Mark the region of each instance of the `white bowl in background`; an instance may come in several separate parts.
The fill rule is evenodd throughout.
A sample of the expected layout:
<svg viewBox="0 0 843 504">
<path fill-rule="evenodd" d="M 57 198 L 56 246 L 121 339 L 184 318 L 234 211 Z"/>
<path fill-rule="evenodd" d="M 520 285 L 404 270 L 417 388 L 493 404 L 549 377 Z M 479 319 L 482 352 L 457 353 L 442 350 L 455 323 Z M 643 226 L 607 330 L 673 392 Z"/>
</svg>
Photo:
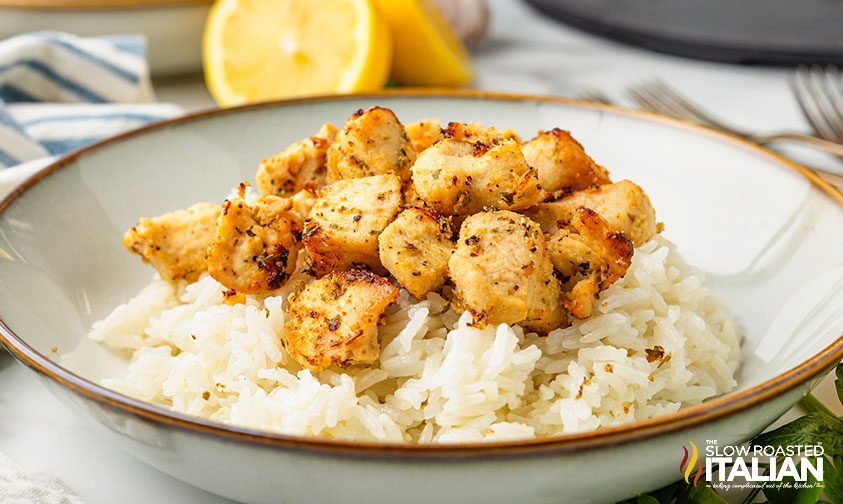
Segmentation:
<svg viewBox="0 0 843 504">
<path fill-rule="evenodd" d="M 201 72 L 201 43 L 204 24 L 210 5 L 210 0 L 170 0 L 166 2 L 147 2 L 94 0 L 100 3 L 72 3 L 65 5 L 35 1 L 36 6 L 23 6 L 13 0 L 0 0 L 0 39 L 36 31 L 59 31 L 81 36 L 140 34 L 147 36 L 149 68 L 153 76 L 164 76 L 196 74 Z"/>
</svg>

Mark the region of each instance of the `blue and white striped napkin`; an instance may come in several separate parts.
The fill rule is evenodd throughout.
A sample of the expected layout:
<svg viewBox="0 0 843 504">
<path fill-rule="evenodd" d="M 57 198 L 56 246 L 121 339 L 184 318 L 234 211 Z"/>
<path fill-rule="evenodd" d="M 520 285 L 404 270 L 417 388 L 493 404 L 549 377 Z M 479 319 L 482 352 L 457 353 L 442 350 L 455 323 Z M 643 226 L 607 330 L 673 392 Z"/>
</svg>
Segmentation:
<svg viewBox="0 0 843 504">
<path fill-rule="evenodd" d="M 87 38 L 56 32 L 39 32 L 15 37 L 0 41 L 0 169 L 12 167 L 35 159 L 56 156 L 111 135 L 140 126 L 145 123 L 179 115 L 183 111 L 174 105 L 155 103 L 145 56 L 145 39 L 140 36 L 119 36 Z"/>
<path fill-rule="evenodd" d="M 82 38 L 67 34 L 47 32 L 28 34 L 0 41 L 0 198 L 25 178 L 47 164 L 57 156 L 84 145 L 114 134 L 137 127 L 145 123 L 178 115 L 183 111 L 174 105 L 154 103 L 145 54 L 145 39 L 137 36 Z M 27 471 L 0 452 L 0 502 L 83 503 L 67 486 L 53 476 Z"/>
</svg>

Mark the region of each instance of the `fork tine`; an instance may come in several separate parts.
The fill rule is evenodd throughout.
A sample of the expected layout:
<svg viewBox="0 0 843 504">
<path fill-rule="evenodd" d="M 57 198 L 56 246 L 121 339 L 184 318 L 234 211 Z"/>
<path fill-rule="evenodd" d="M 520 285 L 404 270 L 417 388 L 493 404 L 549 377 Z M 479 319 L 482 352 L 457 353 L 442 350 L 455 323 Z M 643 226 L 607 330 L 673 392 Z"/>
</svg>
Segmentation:
<svg viewBox="0 0 843 504">
<path fill-rule="evenodd" d="M 663 81 L 657 80 L 655 83 L 656 88 L 665 98 L 670 100 L 675 105 L 694 117 L 696 121 L 723 130 L 732 132 L 741 136 L 750 136 L 750 133 L 740 130 L 717 119 L 700 108 L 685 97 L 672 87 Z"/>
<path fill-rule="evenodd" d="M 652 101 L 649 95 L 641 91 L 642 90 L 632 88 L 627 91 L 628 96 L 641 108 L 648 111 L 673 117 L 672 111 L 666 110 L 661 103 Z"/>
<path fill-rule="evenodd" d="M 684 117 L 692 118 L 692 120 L 705 124 L 715 124 L 702 114 L 692 105 L 669 86 L 661 80 L 656 80 L 651 84 L 650 91 L 662 100 L 671 104 L 674 109 L 681 112 Z"/>
<path fill-rule="evenodd" d="M 814 130 L 820 137 L 828 139 L 836 137 L 834 132 L 827 123 L 823 113 L 820 110 L 820 104 L 816 96 L 814 87 L 811 76 L 813 71 L 804 65 L 800 65 L 795 72 L 788 76 L 788 82 L 800 108 L 803 114 Z"/>
<path fill-rule="evenodd" d="M 628 89 L 627 94 L 644 109 L 679 119 L 689 120 L 694 121 L 695 119 L 687 114 L 684 110 L 676 107 L 668 101 L 662 99 L 651 90 L 647 84 L 642 84 Z"/>
<path fill-rule="evenodd" d="M 751 134 L 717 120 L 692 103 L 669 85 L 659 79 L 651 82 L 630 88 L 629 93 L 637 102 L 646 102 L 652 107 L 658 107 L 659 111 L 674 117 L 709 126 L 729 132 L 736 135 L 749 138 Z"/>
<path fill-rule="evenodd" d="M 598 90 L 591 90 L 583 93 L 578 96 L 578 98 L 597 103 L 600 103 L 608 105 L 612 104 L 612 100 L 608 96 L 602 92 Z"/>
<path fill-rule="evenodd" d="M 840 125 L 837 112 L 834 108 L 834 97 L 830 94 L 827 85 L 825 71 L 821 66 L 816 65 L 812 65 L 809 69 L 808 81 L 811 87 L 809 90 L 815 101 L 817 110 L 833 136 L 828 139 L 836 139 L 843 138 L 843 125 Z"/>
<path fill-rule="evenodd" d="M 840 89 L 840 76 L 837 68 L 833 65 L 828 65 L 822 71 L 822 77 L 821 81 L 825 92 L 826 99 L 829 105 L 827 116 L 828 121 L 834 128 L 838 135 L 838 140 L 843 141 L 843 93 Z"/>
<path fill-rule="evenodd" d="M 649 96 L 651 100 L 661 103 L 662 107 L 670 112 L 673 117 L 694 122 L 701 122 L 699 118 L 690 110 L 682 106 L 681 102 L 677 102 L 670 93 L 665 93 L 659 85 L 659 81 L 655 81 L 649 86 L 645 84 L 638 91 Z"/>
</svg>

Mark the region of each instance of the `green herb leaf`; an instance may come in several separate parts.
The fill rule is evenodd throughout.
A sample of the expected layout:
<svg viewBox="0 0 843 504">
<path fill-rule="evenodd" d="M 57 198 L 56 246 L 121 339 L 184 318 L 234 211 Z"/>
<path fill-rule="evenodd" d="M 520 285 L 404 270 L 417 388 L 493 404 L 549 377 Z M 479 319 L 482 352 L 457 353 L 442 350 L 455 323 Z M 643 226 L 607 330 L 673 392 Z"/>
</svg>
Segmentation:
<svg viewBox="0 0 843 504">
<path fill-rule="evenodd" d="M 843 362 L 837 364 L 836 371 L 836 390 L 839 401 L 843 404 Z"/>
<path fill-rule="evenodd" d="M 824 466 L 824 484 L 825 486 L 824 493 L 827 499 L 833 503 L 843 503 L 843 456 L 839 456 L 830 461 L 827 457 Z"/>
<path fill-rule="evenodd" d="M 656 499 L 661 504 L 671 504 L 684 488 L 687 484 L 682 480 L 675 483 L 654 491 L 648 492 L 648 494 Z"/>
<path fill-rule="evenodd" d="M 649 495 L 639 495 L 636 500 L 636 504 L 660 504 L 658 500 L 658 499 Z"/>
<path fill-rule="evenodd" d="M 821 444 L 826 454 L 833 456 L 843 455 L 843 420 L 821 413 L 815 412 L 799 418 L 770 432 L 762 433 L 752 440 L 753 445 L 780 447 L 799 445 L 810 445 Z"/>
<path fill-rule="evenodd" d="M 688 497 L 688 502 L 692 504 L 728 504 L 727 501 L 718 495 L 715 490 L 710 487 L 703 484 L 691 488 Z"/>
</svg>

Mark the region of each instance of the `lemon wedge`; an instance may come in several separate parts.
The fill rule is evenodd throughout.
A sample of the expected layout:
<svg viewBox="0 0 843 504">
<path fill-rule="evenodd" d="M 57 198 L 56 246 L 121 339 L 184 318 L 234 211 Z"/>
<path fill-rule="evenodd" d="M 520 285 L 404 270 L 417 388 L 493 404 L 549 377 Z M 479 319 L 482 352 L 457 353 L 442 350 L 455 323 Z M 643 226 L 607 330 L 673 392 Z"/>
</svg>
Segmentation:
<svg viewBox="0 0 843 504">
<path fill-rule="evenodd" d="M 402 85 L 423 86 L 437 86 L 456 87 L 466 85 L 471 79 L 472 73 L 467 52 L 442 15 L 428 0 L 376 0 L 377 7 L 389 22 L 393 43 L 392 77 Z"/>
<path fill-rule="evenodd" d="M 361 92 L 380 89 L 389 77 L 392 46 L 389 27 L 370 0 L 217 0 L 212 7 L 206 22 L 203 43 L 203 62 L 206 84 L 218 104 L 225 106 L 272 99 L 316 94 Z"/>
</svg>

